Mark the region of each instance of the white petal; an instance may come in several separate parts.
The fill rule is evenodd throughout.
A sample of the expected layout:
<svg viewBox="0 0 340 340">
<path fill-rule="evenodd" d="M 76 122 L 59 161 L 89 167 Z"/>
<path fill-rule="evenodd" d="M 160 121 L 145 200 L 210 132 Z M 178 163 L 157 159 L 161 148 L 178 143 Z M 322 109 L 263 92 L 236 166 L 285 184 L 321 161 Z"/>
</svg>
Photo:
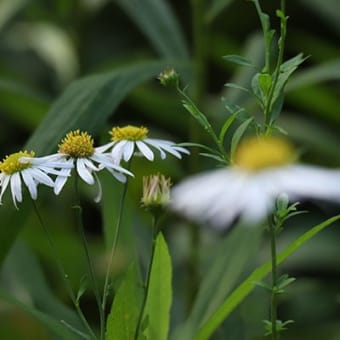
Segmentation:
<svg viewBox="0 0 340 340">
<path fill-rule="evenodd" d="M 154 157 L 154 155 L 152 151 L 145 143 L 141 141 L 137 141 L 136 143 L 138 148 L 140 151 L 148 160 L 153 161 Z"/>
<path fill-rule="evenodd" d="M 102 195 L 102 187 L 98 177 L 96 173 L 94 173 L 94 175 L 96 182 L 98 186 L 98 191 L 97 195 L 94 200 L 97 203 L 99 203 L 101 199 Z"/>
<path fill-rule="evenodd" d="M 31 169 L 26 169 L 21 172 L 24 182 L 26 185 L 29 191 L 32 198 L 32 199 L 36 200 L 37 198 L 37 185 L 29 170 Z"/>
<path fill-rule="evenodd" d="M 54 192 L 57 196 L 60 193 L 65 184 L 67 180 L 68 176 L 58 176 L 55 181 L 54 188 Z"/>
<path fill-rule="evenodd" d="M 39 169 L 37 168 L 29 168 L 29 170 L 33 178 L 38 182 L 46 185 L 47 186 L 52 187 L 54 186 L 54 182 L 53 181 L 49 176 Z"/>
<path fill-rule="evenodd" d="M 94 179 L 92 173 L 87 169 L 85 165 L 86 163 L 83 158 L 78 158 L 76 162 L 77 162 L 76 167 L 77 167 L 77 171 L 80 177 L 87 183 L 91 185 L 94 184 Z"/>
<path fill-rule="evenodd" d="M 133 155 L 135 147 L 135 142 L 131 141 L 126 141 L 126 143 L 123 149 L 122 148 L 123 153 L 123 157 L 124 161 L 128 162 L 131 158 Z"/>
<path fill-rule="evenodd" d="M 0 204 L 2 204 L 2 198 L 4 193 L 7 188 L 10 181 L 10 176 L 8 175 L 2 175 L 1 180 L 1 187 L 0 200 Z"/>
<path fill-rule="evenodd" d="M 21 181 L 20 174 L 21 173 L 17 172 L 13 174 L 12 174 L 10 178 L 11 191 L 12 195 L 13 202 L 16 208 L 17 208 L 16 201 L 21 202 L 22 202 L 22 194 Z"/>
<path fill-rule="evenodd" d="M 242 173 L 226 169 L 222 169 L 194 176 L 175 186 L 171 192 L 171 200 L 170 207 L 174 210 L 182 213 L 188 217 L 192 218 L 201 223 L 208 222 L 219 228 L 225 228 L 240 212 L 240 202 L 238 196 L 243 194 L 247 180 L 247 176 Z"/>
<path fill-rule="evenodd" d="M 106 151 L 115 144 L 113 143 L 115 142 L 111 142 L 109 143 L 108 143 L 99 147 L 96 147 L 95 149 L 95 153 L 102 153 Z"/>
<path fill-rule="evenodd" d="M 123 140 L 116 143 L 114 144 L 111 151 L 111 154 L 113 158 L 118 160 L 120 161 L 122 157 L 124 152 L 124 148 L 125 146 L 128 142 L 127 140 Z"/>
<path fill-rule="evenodd" d="M 340 170 L 332 170 L 309 166 L 293 165 L 278 170 L 272 173 L 272 176 L 280 192 L 286 192 L 291 200 L 296 200 L 305 197 L 320 199 L 340 201 Z"/>
<path fill-rule="evenodd" d="M 107 168 L 108 171 L 119 181 L 123 183 L 127 182 L 126 181 L 126 176 L 119 172 L 117 172 L 111 169 L 112 168 Z"/>
</svg>

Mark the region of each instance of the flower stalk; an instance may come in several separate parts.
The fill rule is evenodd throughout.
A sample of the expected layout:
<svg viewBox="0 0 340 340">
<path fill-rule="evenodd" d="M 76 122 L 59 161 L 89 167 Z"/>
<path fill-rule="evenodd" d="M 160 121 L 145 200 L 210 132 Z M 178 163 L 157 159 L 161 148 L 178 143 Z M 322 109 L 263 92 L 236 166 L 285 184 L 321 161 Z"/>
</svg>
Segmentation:
<svg viewBox="0 0 340 340">
<path fill-rule="evenodd" d="M 79 177 L 76 171 L 75 173 L 74 185 L 75 191 L 75 203 L 74 207 L 77 211 L 77 220 L 78 230 L 81 237 L 84 251 L 86 257 L 86 261 L 89 278 L 95 297 L 98 308 L 100 321 L 100 340 L 105 340 L 105 317 L 103 311 L 101 307 L 101 299 L 99 290 L 95 275 L 94 269 L 85 232 L 82 217 L 82 208 L 80 200 L 79 188 L 78 187 Z"/>
</svg>

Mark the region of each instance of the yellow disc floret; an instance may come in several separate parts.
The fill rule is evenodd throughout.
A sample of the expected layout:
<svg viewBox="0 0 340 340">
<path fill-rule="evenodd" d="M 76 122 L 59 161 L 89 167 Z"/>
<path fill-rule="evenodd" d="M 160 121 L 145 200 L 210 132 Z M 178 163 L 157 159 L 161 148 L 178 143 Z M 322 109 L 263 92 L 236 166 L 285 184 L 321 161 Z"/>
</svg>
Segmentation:
<svg viewBox="0 0 340 340">
<path fill-rule="evenodd" d="M 119 141 L 123 140 L 136 141 L 143 140 L 147 137 L 148 133 L 148 129 L 142 126 L 138 127 L 130 125 L 128 125 L 124 127 L 113 127 L 111 131 L 109 132 L 111 136 L 112 141 Z"/>
<path fill-rule="evenodd" d="M 66 134 L 66 136 L 61 142 L 58 146 L 59 146 L 59 152 L 65 154 L 69 155 L 70 157 L 77 158 L 84 158 L 92 156 L 95 150 L 93 145 L 94 143 L 93 138 L 86 132 L 82 132 L 78 129 L 79 130 L 72 131 Z"/>
<path fill-rule="evenodd" d="M 32 158 L 36 155 L 35 154 L 32 150 L 31 152 L 25 151 L 19 151 L 19 152 L 8 155 L 0 162 L 0 171 L 1 171 L 6 174 L 10 175 L 16 172 L 19 172 L 30 167 L 31 167 L 31 163 L 32 162 L 28 161 L 23 162 L 19 160 L 23 157 Z"/>
<path fill-rule="evenodd" d="M 271 167 L 281 166 L 293 162 L 295 157 L 294 149 L 288 141 L 282 138 L 270 136 L 272 137 L 256 137 L 247 139 L 240 143 L 235 155 L 235 164 L 241 168 L 248 171 L 255 171 Z"/>
</svg>

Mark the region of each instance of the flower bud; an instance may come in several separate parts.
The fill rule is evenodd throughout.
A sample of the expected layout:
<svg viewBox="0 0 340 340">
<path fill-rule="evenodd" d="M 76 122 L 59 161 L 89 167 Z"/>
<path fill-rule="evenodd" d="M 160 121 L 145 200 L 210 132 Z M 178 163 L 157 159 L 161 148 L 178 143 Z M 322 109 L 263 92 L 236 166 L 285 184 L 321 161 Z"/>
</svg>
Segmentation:
<svg viewBox="0 0 340 340">
<path fill-rule="evenodd" d="M 168 87 L 177 88 L 179 83 L 179 76 L 177 72 L 172 68 L 168 68 L 159 74 L 158 78 L 163 86 Z"/>
<path fill-rule="evenodd" d="M 145 176 L 143 178 L 143 195 L 141 201 L 142 206 L 149 210 L 161 209 L 165 207 L 169 203 L 170 199 L 170 189 L 171 183 L 170 178 L 166 178 L 165 176 L 160 174 Z"/>
</svg>

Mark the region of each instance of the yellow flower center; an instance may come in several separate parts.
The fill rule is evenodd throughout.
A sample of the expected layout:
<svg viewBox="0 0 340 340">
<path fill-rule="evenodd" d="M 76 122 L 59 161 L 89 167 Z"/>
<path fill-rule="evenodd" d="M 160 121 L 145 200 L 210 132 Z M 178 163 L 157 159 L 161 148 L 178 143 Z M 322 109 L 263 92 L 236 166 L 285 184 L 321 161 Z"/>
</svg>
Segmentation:
<svg viewBox="0 0 340 340">
<path fill-rule="evenodd" d="M 6 174 L 10 175 L 14 173 L 19 172 L 27 168 L 31 167 L 31 162 L 28 161 L 24 163 L 19 160 L 23 157 L 28 157 L 32 158 L 36 155 L 35 154 L 32 150 L 31 152 L 25 151 L 19 151 L 19 152 L 8 155 L 0 162 L 0 170 Z"/>
<path fill-rule="evenodd" d="M 92 137 L 86 132 L 82 132 L 78 129 L 79 130 L 72 131 L 66 134 L 66 136 L 61 142 L 58 146 L 59 146 L 59 152 L 70 156 L 74 158 L 84 158 L 92 156 L 94 152 L 94 148 L 93 144 L 94 144 Z"/>
<path fill-rule="evenodd" d="M 111 136 L 111 140 L 114 141 L 119 141 L 123 140 L 136 141 L 143 140 L 147 137 L 148 133 L 148 129 L 142 126 L 139 127 L 128 125 L 124 127 L 113 127 L 111 131 L 109 132 Z"/>
<path fill-rule="evenodd" d="M 236 152 L 234 161 L 236 165 L 245 170 L 250 171 L 255 171 L 271 167 L 281 166 L 293 162 L 295 157 L 294 149 L 290 143 L 282 138 L 274 137 L 254 137 L 241 142 Z"/>
</svg>

